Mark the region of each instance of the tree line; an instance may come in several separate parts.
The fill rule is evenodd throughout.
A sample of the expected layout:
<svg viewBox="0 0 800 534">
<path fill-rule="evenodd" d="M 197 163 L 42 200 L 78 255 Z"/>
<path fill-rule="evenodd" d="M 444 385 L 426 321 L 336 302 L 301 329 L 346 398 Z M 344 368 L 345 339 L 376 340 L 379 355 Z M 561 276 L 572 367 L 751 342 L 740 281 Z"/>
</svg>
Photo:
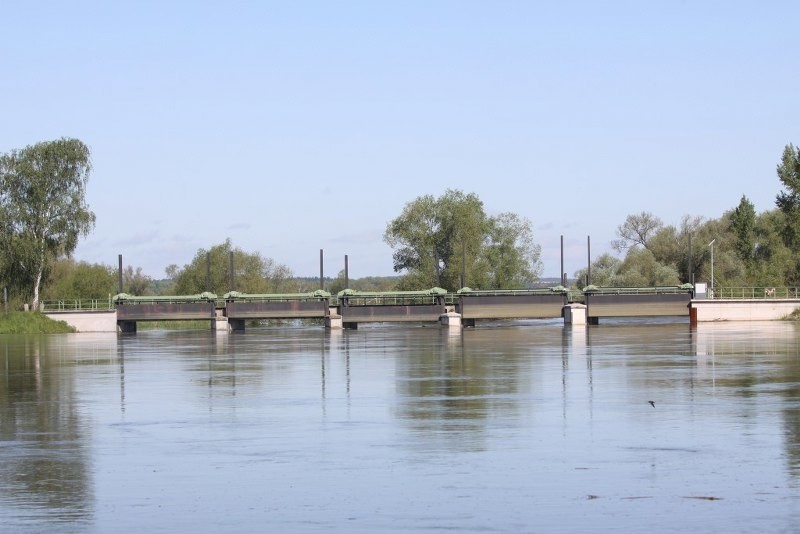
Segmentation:
<svg viewBox="0 0 800 534">
<path fill-rule="evenodd" d="M 677 225 L 669 225 L 649 211 L 629 215 L 617 228 L 612 248 L 619 256 L 604 253 L 588 267 L 574 273 L 573 286 L 581 288 L 588 283 L 601 286 L 659 286 L 711 280 L 710 242 L 715 243 L 714 274 L 716 286 L 800 286 L 800 155 L 796 146 L 786 145 L 776 172 L 782 188 L 776 195 L 776 208 L 757 214 L 751 201 L 743 194 L 739 204 L 715 219 L 685 215 Z M 72 256 L 79 239 L 91 233 L 96 219 L 84 197 L 91 169 L 90 149 L 80 140 L 64 138 L 29 146 L 0 156 L 0 283 L 11 291 L 12 303 L 29 302 L 35 309 L 41 299 L 104 298 L 119 292 L 116 266 L 75 261 Z M 350 288 L 375 291 L 429 289 L 437 286 L 453 292 L 465 285 L 478 289 L 517 289 L 529 287 L 541 276 L 541 248 L 535 241 L 530 220 L 511 212 L 489 215 L 478 195 L 449 188 L 442 196 L 423 195 L 407 203 L 399 215 L 387 223 L 383 240 L 392 248 L 395 277 L 371 277 L 347 281 Z M 319 288 L 319 279 L 296 278 L 288 267 L 257 252 L 246 252 L 227 241 L 199 251 L 188 264 L 167 266 L 164 279 L 154 279 L 142 273 L 142 268 L 127 266 L 122 273 L 124 292 L 132 294 L 196 294 L 207 290 L 222 295 L 229 290 L 232 273 L 237 291 L 248 293 L 279 293 L 308 292 Z M 344 272 L 323 282 L 332 294 L 345 288 Z M 232 253 L 234 273 L 229 272 Z"/>
<path fill-rule="evenodd" d="M 775 208 L 757 214 L 753 203 L 743 194 L 738 205 L 725 212 L 719 218 L 708 219 L 698 216 L 685 215 L 677 225 L 668 225 L 650 211 L 629 215 L 616 229 L 617 238 L 610 245 L 622 258 L 605 253 L 591 263 L 591 284 L 600 286 L 641 287 L 678 284 L 697 281 L 711 282 L 711 261 L 712 241 L 714 254 L 713 271 L 715 287 L 795 287 L 800 285 L 800 153 L 796 146 L 790 144 L 785 147 L 775 173 L 782 188 L 776 195 Z M 586 283 L 589 269 L 585 268 L 574 273 L 578 283 Z"/>
</svg>

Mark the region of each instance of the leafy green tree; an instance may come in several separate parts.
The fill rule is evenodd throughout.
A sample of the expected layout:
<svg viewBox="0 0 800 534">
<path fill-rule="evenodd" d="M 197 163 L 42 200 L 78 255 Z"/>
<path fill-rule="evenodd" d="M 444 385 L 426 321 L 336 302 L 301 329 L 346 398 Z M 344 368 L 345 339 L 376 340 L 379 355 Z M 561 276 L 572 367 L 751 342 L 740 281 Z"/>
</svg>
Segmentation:
<svg viewBox="0 0 800 534">
<path fill-rule="evenodd" d="M 0 156 L 0 224 L 4 229 L 1 246 L 5 252 L 3 264 L 5 278 L 18 280 L 30 287 L 33 309 L 38 307 L 41 286 L 46 277 L 48 268 L 58 256 L 71 254 L 77 245 L 79 238 L 88 234 L 94 226 L 95 218 L 85 201 L 85 192 L 91 168 L 89 148 L 79 140 L 63 138 L 55 141 L 43 142 Z"/>
<path fill-rule="evenodd" d="M 623 261 L 609 254 L 605 253 L 591 263 L 591 276 L 588 280 L 588 269 L 584 268 L 576 271 L 574 275 L 576 282 L 578 288 L 582 288 L 589 284 L 601 287 L 614 287 L 618 286 L 617 278 L 619 270 Z"/>
<path fill-rule="evenodd" d="M 245 293 L 277 293 L 288 292 L 291 282 L 292 274 L 289 268 L 269 258 L 264 258 L 258 253 L 248 253 L 237 247 L 232 246 L 229 238 L 224 243 L 213 246 L 208 250 L 199 249 L 191 263 L 180 269 L 171 271 L 175 278 L 174 290 L 176 294 L 196 294 L 206 291 L 207 256 L 210 255 L 210 291 L 221 296 L 230 290 L 230 252 L 234 254 L 234 290 Z"/>
<path fill-rule="evenodd" d="M 541 274 L 541 247 L 534 242 L 531 225 L 529 221 L 513 213 L 503 213 L 489 219 L 487 240 L 483 255 L 486 259 L 487 271 L 486 269 L 487 280 L 483 287 L 494 288 L 520 288 L 527 287 L 535 282 Z"/>
<path fill-rule="evenodd" d="M 402 214 L 388 223 L 383 240 L 393 248 L 394 268 L 396 272 L 405 272 L 398 284 L 399 289 L 421 289 L 439 286 L 452 291 L 460 288 L 463 273 L 467 285 L 478 288 L 508 288 L 521 287 L 532 282 L 538 277 L 541 267 L 539 258 L 540 248 L 534 243 L 531 222 L 514 214 L 501 214 L 495 217 L 488 217 L 479 198 L 474 193 L 466 194 L 460 191 L 449 189 L 439 199 L 429 195 L 419 197 L 405 206 Z"/>
<path fill-rule="evenodd" d="M 800 249 L 800 154 L 797 147 L 790 144 L 785 147 L 780 164 L 777 167 L 777 174 L 783 186 L 783 190 L 779 192 L 776 198 L 776 205 L 786 216 L 783 238 L 787 246 L 794 250 Z"/>
<path fill-rule="evenodd" d="M 55 261 L 50 269 L 48 282 L 43 286 L 42 297 L 49 300 L 62 299 L 101 299 L 110 297 L 117 292 L 117 273 L 115 268 L 101 264 L 91 264 L 87 262 L 77 262 L 70 258 L 62 258 Z"/>
<path fill-rule="evenodd" d="M 754 205 L 743 195 L 738 206 L 733 211 L 730 216 L 731 229 L 735 237 L 735 250 L 737 254 L 744 262 L 749 263 L 753 258 L 755 250 L 755 238 L 756 216 Z"/>
<path fill-rule="evenodd" d="M 615 284 L 624 287 L 676 286 L 681 284 L 680 278 L 676 268 L 657 261 L 653 253 L 646 249 L 635 247 L 629 250 L 620 268 Z"/>
</svg>

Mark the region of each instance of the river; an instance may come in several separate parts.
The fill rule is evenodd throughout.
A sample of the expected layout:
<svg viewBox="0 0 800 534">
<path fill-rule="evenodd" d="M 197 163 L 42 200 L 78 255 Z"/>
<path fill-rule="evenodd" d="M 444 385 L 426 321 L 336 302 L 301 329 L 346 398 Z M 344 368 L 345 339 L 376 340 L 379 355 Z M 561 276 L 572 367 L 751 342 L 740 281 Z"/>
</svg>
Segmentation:
<svg viewBox="0 0 800 534">
<path fill-rule="evenodd" d="M 605 322 L 599 326 L 565 327 L 559 320 L 486 323 L 463 331 L 413 325 L 369 325 L 353 331 L 328 331 L 317 325 L 287 325 L 248 329 L 245 333 L 221 334 L 203 331 L 140 331 L 136 335 L 84 334 L 0 337 L 0 528 L 5 532 L 536 532 L 633 531 L 668 532 L 797 532 L 800 524 L 800 325 L 786 322 L 701 324 L 693 329 L 683 322 Z"/>
</svg>

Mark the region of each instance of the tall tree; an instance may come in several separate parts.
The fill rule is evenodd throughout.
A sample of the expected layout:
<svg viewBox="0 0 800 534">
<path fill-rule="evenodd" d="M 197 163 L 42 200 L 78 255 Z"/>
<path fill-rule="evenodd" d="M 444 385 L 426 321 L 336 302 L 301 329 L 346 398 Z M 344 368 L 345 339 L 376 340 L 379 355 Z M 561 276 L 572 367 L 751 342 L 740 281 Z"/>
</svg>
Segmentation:
<svg viewBox="0 0 800 534">
<path fill-rule="evenodd" d="M 777 167 L 777 174 L 783 186 L 783 190 L 779 192 L 776 198 L 776 205 L 786 216 L 786 224 L 784 228 L 784 238 L 786 245 L 796 251 L 800 245 L 800 154 L 797 147 L 790 144 L 785 147 L 780 164 Z"/>
<path fill-rule="evenodd" d="M 520 287 L 536 279 L 540 271 L 539 248 L 534 242 L 530 222 L 514 214 L 501 214 L 496 217 L 487 217 L 482 202 L 474 193 L 467 194 L 451 188 L 438 198 L 428 195 L 417 198 L 406 205 L 401 215 L 389 222 L 384 237 L 385 242 L 395 249 L 393 255 L 395 272 L 406 271 L 399 284 L 400 289 L 422 289 L 436 286 L 451 290 L 460 289 L 462 273 L 468 286 L 484 288 L 509 288 Z"/>
<path fill-rule="evenodd" d="M 0 222 L 4 228 L 3 245 L 6 252 L 5 270 L 7 275 L 23 280 L 30 285 L 33 309 L 38 308 L 40 288 L 49 266 L 59 255 L 70 255 L 74 250 L 80 237 L 88 234 L 94 228 L 95 216 L 89 209 L 85 199 L 86 187 L 91 169 L 89 148 L 80 140 L 64 138 L 58 140 L 38 143 L 0 156 Z"/>
<path fill-rule="evenodd" d="M 745 195 L 743 195 L 738 206 L 732 211 L 730 217 L 731 229 L 735 236 L 735 249 L 736 253 L 743 261 L 748 262 L 752 260 L 755 249 L 756 212 L 753 203 L 749 201 Z"/>
</svg>

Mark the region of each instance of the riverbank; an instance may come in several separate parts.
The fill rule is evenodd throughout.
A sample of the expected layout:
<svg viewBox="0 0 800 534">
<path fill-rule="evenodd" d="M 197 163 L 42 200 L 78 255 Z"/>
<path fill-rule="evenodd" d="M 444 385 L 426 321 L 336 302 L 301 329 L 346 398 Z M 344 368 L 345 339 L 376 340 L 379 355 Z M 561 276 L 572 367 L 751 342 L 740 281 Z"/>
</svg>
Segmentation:
<svg viewBox="0 0 800 534">
<path fill-rule="evenodd" d="M 70 333 L 75 332 L 75 329 L 63 321 L 57 321 L 37 312 L 22 312 L 18 311 L 0 315 L 0 335 L 5 334 L 39 334 L 62 333 Z"/>
</svg>

